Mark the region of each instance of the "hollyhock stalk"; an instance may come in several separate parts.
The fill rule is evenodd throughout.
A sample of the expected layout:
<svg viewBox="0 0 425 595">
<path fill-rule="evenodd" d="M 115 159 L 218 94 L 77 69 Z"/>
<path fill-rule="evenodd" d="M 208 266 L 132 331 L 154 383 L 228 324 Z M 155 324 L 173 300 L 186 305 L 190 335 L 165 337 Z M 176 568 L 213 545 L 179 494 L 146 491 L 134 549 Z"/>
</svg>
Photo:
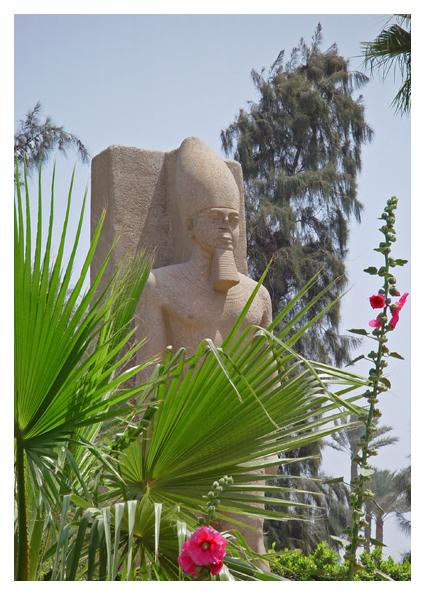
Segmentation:
<svg viewBox="0 0 425 595">
<path fill-rule="evenodd" d="M 367 335 L 378 343 L 377 351 L 372 351 L 368 354 L 368 358 L 374 365 L 369 371 L 369 388 L 364 395 L 367 399 L 369 406 L 367 412 L 359 418 L 364 424 L 364 433 L 359 443 L 358 454 L 352 459 L 359 467 L 358 477 L 352 482 L 350 499 L 352 516 L 352 525 L 349 530 L 349 543 L 346 547 L 345 559 L 349 562 L 347 580 L 354 580 L 356 569 L 359 563 L 357 557 L 357 548 L 365 543 L 364 528 L 368 526 L 365 513 L 365 503 L 374 496 L 367 485 L 374 470 L 369 463 L 369 458 L 376 455 L 376 450 L 370 448 L 369 444 L 376 430 L 375 421 L 382 415 L 377 407 L 379 394 L 388 390 L 391 386 L 388 379 L 384 377 L 384 370 L 387 365 L 386 358 L 390 356 L 401 358 L 398 354 L 390 354 L 386 344 L 388 340 L 387 333 L 393 331 L 398 321 L 399 312 L 404 305 L 408 294 L 404 294 L 398 303 L 391 305 L 391 296 L 401 295 L 396 286 L 396 279 L 390 270 L 392 267 L 404 265 L 407 261 L 401 259 L 395 260 L 390 256 L 392 243 L 396 240 L 394 228 L 395 218 L 394 214 L 397 204 L 397 199 L 393 197 L 388 200 L 387 205 L 381 217 L 386 223 L 380 230 L 386 238 L 375 250 L 383 254 L 386 264 L 378 270 L 374 267 L 369 267 L 365 272 L 383 277 L 384 283 L 378 295 L 373 295 L 369 298 L 372 308 L 377 308 L 381 303 L 384 309 L 369 325 L 374 327 L 371 337 L 364 329 L 352 329 L 357 333 Z M 388 315 L 391 310 L 392 318 L 388 324 Z M 379 294 L 383 299 L 378 300 Z"/>
</svg>

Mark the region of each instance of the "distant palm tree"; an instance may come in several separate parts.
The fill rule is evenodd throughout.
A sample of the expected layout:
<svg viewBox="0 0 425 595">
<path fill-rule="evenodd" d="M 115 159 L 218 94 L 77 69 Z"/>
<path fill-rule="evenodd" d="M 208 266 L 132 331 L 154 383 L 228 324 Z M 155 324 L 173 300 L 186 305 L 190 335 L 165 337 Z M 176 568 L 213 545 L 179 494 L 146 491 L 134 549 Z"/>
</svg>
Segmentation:
<svg viewBox="0 0 425 595">
<path fill-rule="evenodd" d="M 398 487 L 400 493 L 404 495 L 405 500 L 410 510 L 411 502 L 411 465 L 401 470 L 396 479 Z M 396 515 L 399 525 L 399 526 L 403 533 L 410 535 L 411 531 L 411 521 L 405 517 L 404 512 L 397 512 Z"/>
<path fill-rule="evenodd" d="M 312 553 L 320 542 L 325 541 L 336 549 L 340 548 L 339 542 L 333 541 L 331 536 L 341 537 L 345 533 L 347 527 L 350 523 L 350 491 L 348 486 L 343 482 L 332 480 L 322 474 L 315 478 L 302 474 L 298 476 L 291 476 L 291 486 L 304 492 L 303 502 L 314 507 L 303 511 L 302 518 L 290 520 L 283 524 L 270 519 L 266 525 L 267 542 L 270 547 L 274 543 L 277 549 L 287 548 L 300 549 L 305 553 Z M 276 484 L 283 486 L 288 486 L 287 477 L 283 474 Z M 295 492 L 291 495 L 295 502 L 300 500 L 299 493 Z"/>
<path fill-rule="evenodd" d="M 409 467 L 398 472 L 394 472 L 387 470 L 376 470 L 370 480 L 369 487 L 374 494 L 373 499 L 368 502 L 367 509 L 368 514 L 375 519 L 376 527 L 375 539 L 382 543 L 384 539 L 384 522 L 389 516 L 402 514 L 410 511 L 410 503 L 404 492 L 400 490 L 400 486 L 410 474 Z"/>
<path fill-rule="evenodd" d="M 365 65 L 369 67 L 372 72 L 376 68 L 381 69 L 383 78 L 385 78 L 391 69 L 398 67 L 400 70 L 403 82 L 400 88 L 392 101 L 392 105 L 401 113 L 405 113 L 410 112 L 411 96 L 411 14 L 397 14 L 392 17 L 397 21 L 390 26 L 386 26 L 372 42 L 363 42 L 363 52 Z"/>
<path fill-rule="evenodd" d="M 364 432 L 364 427 L 362 423 L 355 427 L 342 430 L 334 434 L 330 440 L 326 442 L 326 445 L 340 452 L 345 452 L 350 456 L 351 466 L 350 483 L 356 480 L 358 475 L 357 470 L 357 464 L 355 459 L 359 451 L 359 443 Z M 370 443 L 370 449 L 378 449 L 398 442 L 398 437 L 388 435 L 394 429 L 389 426 L 382 426 L 377 428 Z M 355 422 L 356 418 L 350 415 L 350 421 Z M 336 425 L 340 425 L 338 421 Z"/>
</svg>

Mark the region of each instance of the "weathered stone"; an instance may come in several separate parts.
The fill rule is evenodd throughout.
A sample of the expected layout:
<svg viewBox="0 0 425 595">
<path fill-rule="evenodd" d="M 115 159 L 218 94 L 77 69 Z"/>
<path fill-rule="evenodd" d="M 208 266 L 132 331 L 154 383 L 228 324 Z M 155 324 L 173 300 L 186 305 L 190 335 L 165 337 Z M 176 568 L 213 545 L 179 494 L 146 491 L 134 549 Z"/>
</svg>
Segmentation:
<svg viewBox="0 0 425 595">
<path fill-rule="evenodd" d="M 139 248 L 156 251 L 155 265 L 150 275 L 136 314 L 137 340 L 147 337 L 148 341 L 138 353 L 138 362 L 163 353 L 166 347 L 185 348 L 189 354 L 194 352 L 203 338 L 210 338 L 219 346 L 234 324 L 256 285 L 246 274 L 246 243 L 241 166 L 235 162 L 226 163 L 197 138 L 187 138 L 178 150 L 167 153 L 153 152 L 123 147 L 111 147 L 96 157 L 93 162 L 92 187 L 92 222 L 96 221 L 102 208 L 108 208 L 107 220 L 95 266 L 95 270 L 115 237 L 119 237 L 113 264 L 119 263 L 125 253 L 132 254 Z M 271 322 L 271 301 L 267 290 L 262 286 L 247 313 L 244 325 L 253 324 L 265 327 Z M 242 530 L 249 544 L 258 552 L 264 552 L 262 519 L 251 519 L 252 530 Z"/>
</svg>

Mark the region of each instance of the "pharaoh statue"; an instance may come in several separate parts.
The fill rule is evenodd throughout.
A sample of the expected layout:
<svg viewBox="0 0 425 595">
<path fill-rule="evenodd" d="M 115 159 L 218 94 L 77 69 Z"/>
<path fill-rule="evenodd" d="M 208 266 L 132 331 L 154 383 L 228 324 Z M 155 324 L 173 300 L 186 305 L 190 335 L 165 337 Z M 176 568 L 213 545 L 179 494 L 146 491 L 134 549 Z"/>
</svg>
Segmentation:
<svg viewBox="0 0 425 595">
<path fill-rule="evenodd" d="M 202 339 L 210 337 L 218 347 L 230 331 L 257 283 L 241 272 L 246 261 L 241 255 L 245 248 L 243 199 L 242 188 L 236 182 L 232 165 L 240 169 L 238 163 L 226 163 L 199 139 L 191 137 L 184 140 L 179 149 L 167 154 L 125 147 L 111 147 L 93 159 L 92 174 L 92 223 L 93 229 L 102 208 L 107 207 L 106 233 L 100 243 L 99 259 L 118 233 L 122 237 L 117 250 L 130 252 L 142 247 L 157 248 L 156 268 L 152 270 L 136 313 L 136 339 L 148 338 L 138 355 L 140 362 L 151 356 L 160 356 L 168 345 L 175 349 L 185 347 L 188 354 L 194 353 Z M 271 321 L 271 301 L 267 289 L 261 287 L 249 309 L 244 323 L 266 327 Z M 259 553 L 265 553 L 262 519 L 244 519 L 253 529 L 241 530 L 250 546 Z M 137 192 L 139 186 L 151 188 L 150 212 Z M 141 183 L 135 179 L 142 169 L 144 177 Z M 137 246 L 134 239 L 136 231 L 140 239 Z M 154 217 L 150 214 L 156 201 Z"/>
<path fill-rule="evenodd" d="M 185 232 L 190 239 L 192 248 L 189 258 L 184 262 L 154 269 L 151 273 L 136 316 L 138 339 L 149 338 L 146 346 L 140 350 L 140 361 L 150 356 L 162 353 L 168 345 L 174 348 L 185 347 L 189 354 L 194 352 L 203 338 L 211 338 L 218 347 L 230 331 L 256 285 L 255 281 L 238 271 L 234 254 L 239 238 L 239 217 L 240 193 L 233 175 L 225 163 L 208 147 L 197 138 L 185 139 L 177 153 L 175 171 L 175 198 L 177 209 Z M 248 312 L 244 324 L 267 326 L 271 321 L 271 301 L 267 289 L 261 287 Z M 246 540 L 258 553 L 264 553 L 263 519 L 248 519 L 253 530 L 242 530 Z"/>
<path fill-rule="evenodd" d="M 142 357 L 159 354 L 169 345 L 174 348 L 185 347 L 188 353 L 194 352 L 202 339 L 209 337 L 219 346 L 232 327 L 256 285 L 254 281 L 237 270 L 234 253 L 239 239 L 239 214 L 240 194 L 233 175 L 225 163 L 199 139 L 189 138 L 182 143 L 176 159 L 175 199 L 178 212 L 185 232 L 190 239 L 192 248 L 189 258 L 184 262 L 154 269 L 151 273 L 137 315 L 136 325 L 141 338 L 148 337 L 146 347 L 140 351 Z M 247 315 L 245 323 L 266 326 L 271 322 L 271 301 L 266 289 L 261 287 Z"/>
</svg>

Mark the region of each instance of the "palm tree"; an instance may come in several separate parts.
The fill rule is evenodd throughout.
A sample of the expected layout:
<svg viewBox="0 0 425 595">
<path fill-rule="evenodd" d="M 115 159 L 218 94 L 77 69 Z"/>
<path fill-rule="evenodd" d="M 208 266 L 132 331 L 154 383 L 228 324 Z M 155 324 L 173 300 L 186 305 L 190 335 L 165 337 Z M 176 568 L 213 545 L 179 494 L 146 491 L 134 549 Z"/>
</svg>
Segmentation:
<svg viewBox="0 0 425 595">
<path fill-rule="evenodd" d="M 336 432 L 329 441 L 326 442 L 326 445 L 338 451 L 347 453 L 350 457 L 351 462 L 350 485 L 357 479 L 357 464 L 356 460 L 359 450 L 359 445 L 361 438 L 364 433 L 364 428 L 363 424 L 359 424 L 355 416 L 350 416 L 350 420 L 355 426 L 351 428 Z M 398 442 L 398 437 L 387 435 L 394 429 L 389 426 L 379 426 L 376 430 L 370 443 L 370 449 L 377 449 L 394 444 Z M 336 422 L 336 427 L 341 422 Z"/>
<path fill-rule="evenodd" d="M 404 497 L 406 503 L 409 507 L 410 511 L 411 501 L 411 465 L 403 469 L 397 474 L 396 481 L 399 491 Z M 403 512 L 397 512 L 396 514 L 399 526 L 403 533 L 410 535 L 411 531 L 411 521 L 404 516 Z"/>
<path fill-rule="evenodd" d="M 381 70 L 384 79 L 391 69 L 398 67 L 400 71 L 403 81 L 401 86 L 394 98 L 392 104 L 396 109 L 402 113 L 410 112 L 411 94 L 411 14 L 398 14 L 393 17 L 396 22 L 390 26 L 386 26 L 373 41 L 362 43 L 365 65 L 369 67 L 371 71 L 377 69 Z"/>
<path fill-rule="evenodd" d="M 66 473 L 62 473 L 63 457 L 74 470 L 79 467 L 73 451 L 81 449 L 85 437 L 92 435 L 102 420 L 117 416 L 117 408 L 141 389 L 122 389 L 125 382 L 145 366 L 123 371 L 123 367 L 137 349 L 137 345 L 123 353 L 123 349 L 133 334 L 129 325 L 150 270 L 150 260 L 142 255 L 134 259 L 122 273 L 115 276 L 100 297 L 97 291 L 109 258 L 105 260 L 89 290 L 84 292 L 83 288 L 101 231 L 104 214 L 101 218 L 82 268 L 71 292 L 69 290 L 84 217 L 84 199 L 77 230 L 69 258 L 64 257 L 74 175 L 72 176 L 61 236 L 56 256 L 52 256 L 52 240 L 55 172 L 52 181 L 50 216 L 46 241 L 43 246 L 41 164 L 39 170 L 38 214 L 35 243 L 32 237 L 32 226 L 26 165 L 24 161 L 24 180 L 21 184 L 19 169 L 16 163 L 15 242 L 15 345 L 15 401 L 14 408 L 17 523 L 16 577 L 20 580 L 29 580 L 36 571 L 38 543 L 42 533 L 41 508 L 48 516 L 69 489 Z M 23 184 L 25 198 L 20 193 Z"/>
<path fill-rule="evenodd" d="M 387 470 L 380 470 L 376 469 L 368 486 L 374 494 L 373 498 L 369 501 L 367 507 L 369 515 L 374 518 L 376 526 L 375 538 L 378 545 L 383 544 L 384 538 L 384 525 L 385 519 L 392 515 L 401 514 L 410 511 L 410 503 L 404 492 L 400 490 L 400 483 L 405 481 L 407 475 L 410 475 L 408 469 L 404 469 L 399 472 L 394 472 Z"/>
</svg>

